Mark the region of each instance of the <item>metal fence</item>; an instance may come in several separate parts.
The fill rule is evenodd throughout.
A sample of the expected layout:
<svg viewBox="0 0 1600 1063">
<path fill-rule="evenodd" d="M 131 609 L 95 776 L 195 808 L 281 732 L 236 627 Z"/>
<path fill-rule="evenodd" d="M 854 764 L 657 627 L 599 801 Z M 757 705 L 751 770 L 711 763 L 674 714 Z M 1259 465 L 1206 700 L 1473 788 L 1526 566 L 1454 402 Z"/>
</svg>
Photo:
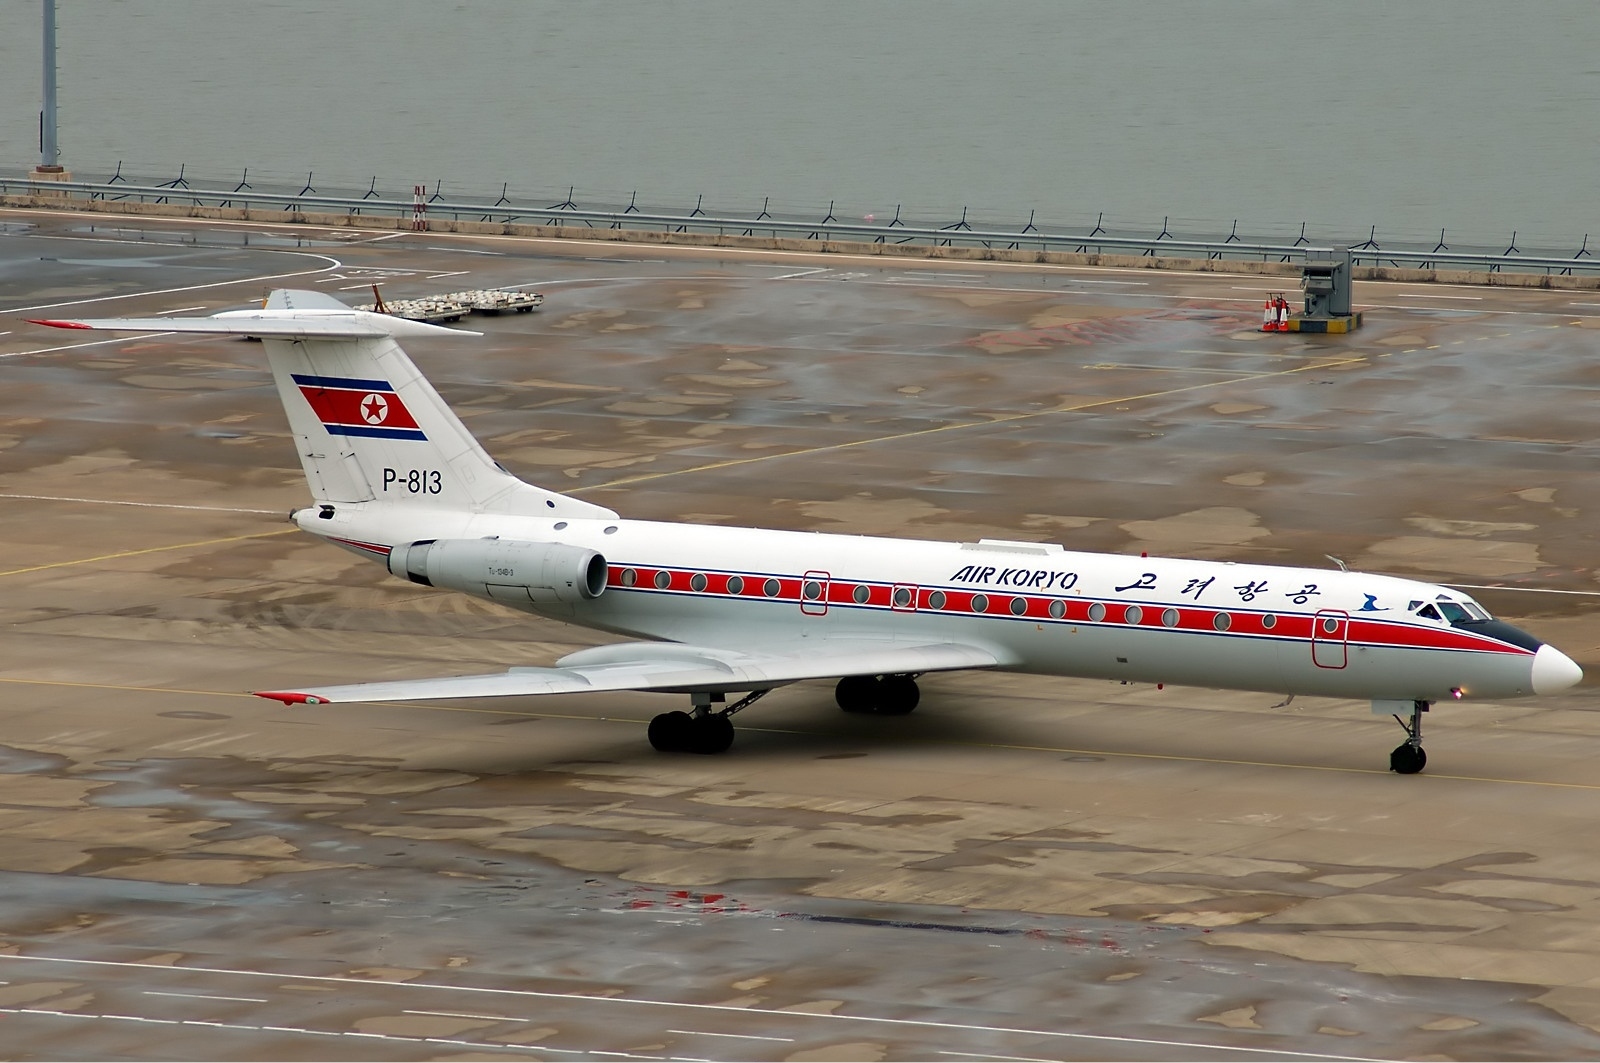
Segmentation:
<svg viewBox="0 0 1600 1063">
<path fill-rule="evenodd" d="M 1313 245 L 1304 232 L 1292 243 L 1249 242 L 1232 233 L 1221 238 L 1174 237 L 1164 223 L 1155 237 L 1108 231 L 1099 222 L 1087 232 L 1041 230 L 1030 221 L 1018 231 L 980 230 L 967 223 L 965 210 L 959 221 L 941 227 L 903 223 L 897 210 L 891 221 L 841 221 L 830 210 L 821 220 L 774 215 L 765 208 L 751 217 L 713 215 L 697 206 L 687 213 L 651 213 L 634 206 L 598 209 L 578 207 L 569 194 L 564 202 L 543 207 L 511 201 L 504 191 L 495 202 L 446 200 L 437 189 L 430 195 L 422 185 L 410 199 L 383 198 L 374 186 L 361 196 L 318 194 L 309 184 L 299 193 L 257 191 L 242 179 L 234 189 L 194 187 L 182 176 L 161 184 L 134 184 L 123 178 L 119 172 L 107 181 L 40 181 L 0 175 L 0 195 L 64 194 L 96 201 L 128 201 L 299 212 L 305 211 L 411 218 L 428 218 L 604 229 L 767 237 L 782 239 L 1063 252 L 1240 261 L 1302 263 Z M 1600 261 L 1587 250 L 1587 235 L 1575 255 L 1526 254 L 1512 243 L 1503 253 L 1448 249 L 1442 232 L 1435 248 L 1380 246 L 1374 230 L 1361 242 L 1346 242 L 1358 266 L 1560 275 L 1600 274 Z"/>
</svg>

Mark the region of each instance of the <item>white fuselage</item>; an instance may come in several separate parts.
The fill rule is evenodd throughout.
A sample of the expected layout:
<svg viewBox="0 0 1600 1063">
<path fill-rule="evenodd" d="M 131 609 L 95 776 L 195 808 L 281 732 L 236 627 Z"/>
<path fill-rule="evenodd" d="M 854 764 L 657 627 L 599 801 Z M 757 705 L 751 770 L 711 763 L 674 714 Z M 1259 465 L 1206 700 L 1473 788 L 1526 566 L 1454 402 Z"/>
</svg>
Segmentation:
<svg viewBox="0 0 1600 1063">
<path fill-rule="evenodd" d="M 1536 694 L 1552 656 L 1572 669 L 1570 661 L 1509 625 L 1487 619 L 1460 625 L 1418 614 L 1417 607 L 1438 602 L 1476 603 L 1447 587 L 1387 576 L 1343 571 L 1073 552 L 1051 545 L 1000 542 L 954 543 L 611 519 L 554 520 L 373 505 L 345 507 L 330 521 L 308 508 L 295 514 L 300 527 L 380 561 L 391 547 L 414 540 L 494 537 L 588 548 L 603 554 L 609 569 L 604 594 L 571 604 L 508 602 L 503 595 L 481 595 L 528 611 L 627 636 L 754 649 L 792 646 L 795 640 L 841 638 L 956 642 L 988 648 L 1006 671 L 1364 699 L 1432 701 L 1454 697 L 1507 698 Z"/>
</svg>

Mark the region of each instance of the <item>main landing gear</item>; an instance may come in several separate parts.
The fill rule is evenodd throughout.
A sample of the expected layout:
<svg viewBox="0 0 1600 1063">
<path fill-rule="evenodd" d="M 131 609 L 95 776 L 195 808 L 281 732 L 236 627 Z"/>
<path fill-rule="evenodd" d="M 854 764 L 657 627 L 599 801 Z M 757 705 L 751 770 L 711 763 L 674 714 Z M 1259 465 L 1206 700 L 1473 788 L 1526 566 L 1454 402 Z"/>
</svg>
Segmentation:
<svg viewBox="0 0 1600 1063">
<path fill-rule="evenodd" d="M 1394 717 L 1407 733 L 1407 740 L 1393 750 L 1390 756 L 1390 770 L 1400 774 L 1414 774 L 1422 771 L 1426 763 L 1426 754 L 1422 746 L 1422 714 L 1430 710 L 1430 702 L 1419 700 L 1414 701 L 1409 723 L 1398 715 Z"/>
<path fill-rule="evenodd" d="M 849 676 L 842 678 L 836 686 L 835 697 L 840 708 L 847 713 L 875 713 L 883 715 L 904 715 L 914 710 L 920 701 L 920 692 L 913 674 L 878 676 Z"/>
<path fill-rule="evenodd" d="M 650 744 L 658 751 L 703 754 L 717 754 L 725 752 L 731 747 L 735 734 L 731 717 L 767 694 L 770 690 L 756 690 L 724 709 L 717 711 L 710 709 L 714 701 L 721 702 L 725 696 L 720 693 L 698 692 L 692 695 L 693 712 L 676 711 L 659 714 L 652 719 L 647 732 Z"/>
</svg>

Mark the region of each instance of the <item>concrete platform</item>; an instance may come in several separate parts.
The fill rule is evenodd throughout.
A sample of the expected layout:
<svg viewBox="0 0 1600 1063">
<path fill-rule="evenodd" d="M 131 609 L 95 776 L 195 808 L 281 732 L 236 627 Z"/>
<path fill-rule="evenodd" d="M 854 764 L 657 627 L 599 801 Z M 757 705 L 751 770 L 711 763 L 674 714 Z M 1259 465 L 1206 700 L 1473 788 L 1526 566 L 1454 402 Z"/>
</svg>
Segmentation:
<svg viewBox="0 0 1600 1063">
<path fill-rule="evenodd" d="M 1287 331 L 1301 333 L 1330 334 L 1343 334 L 1351 332 L 1360 327 L 1363 321 L 1363 313 L 1357 312 L 1350 315 L 1327 318 L 1312 318 L 1292 316 L 1287 321 Z"/>
<path fill-rule="evenodd" d="M 433 675 L 547 661 L 596 637 L 408 585 L 290 531 L 280 515 L 307 499 L 258 346 L 196 337 L 80 337 L 26 325 L 24 317 L 220 311 L 289 283 L 364 301 L 463 287 L 539 289 L 544 312 L 481 320 L 486 338 L 407 346 L 496 457 L 522 476 L 638 516 L 945 538 L 1041 538 L 1092 549 L 1366 567 L 1471 586 L 1484 602 L 1599 671 L 1594 305 L 1581 293 L 1357 284 L 1366 327 L 1343 337 L 1258 333 L 1262 278 L 698 251 L 128 219 L 0 212 L 0 588 L 0 1030 L 16 1058 L 550 1059 L 603 1053 L 704 1059 L 1592 1057 L 1600 1053 L 1600 788 L 1593 686 L 1534 702 L 1443 706 L 1429 716 L 1429 773 L 1404 779 L 1382 770 L 1400 730 L 1352 703 L 973 674 L 928 678 L 917 713 L 897 720 L 839 714 L 824 683 L 785 688 L 742 717 L 735 749 L 721 758 L 660 757 L 644 743 L 644 724 L 672 700 L 643 695 L 286 709 L 243 691 L 308 682 Z"/>
</svg>

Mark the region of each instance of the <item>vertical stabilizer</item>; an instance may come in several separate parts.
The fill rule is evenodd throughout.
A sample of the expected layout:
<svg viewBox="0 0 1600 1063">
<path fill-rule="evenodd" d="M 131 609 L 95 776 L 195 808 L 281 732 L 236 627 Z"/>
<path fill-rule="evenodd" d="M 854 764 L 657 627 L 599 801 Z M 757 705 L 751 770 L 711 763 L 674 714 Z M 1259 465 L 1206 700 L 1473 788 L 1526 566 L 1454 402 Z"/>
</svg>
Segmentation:
<svg viewBox="0 0 1600 1063">
<path fill-rule="evenodd" d="M 398 345 L 397 335 L 478 335 L 351 309 L 324 293 L 282 290 L 273 292 L 263 309 L 222 313 L 208 318 L 128 318 L 38 322 L 65 328 L 229 334 L 261 338 L 311 491 L 318 502 L 387 504 L 482 513 L 603 519 L 617 516 L 610 510 L 522 482 L 494 462 Z"/>
</svg>

